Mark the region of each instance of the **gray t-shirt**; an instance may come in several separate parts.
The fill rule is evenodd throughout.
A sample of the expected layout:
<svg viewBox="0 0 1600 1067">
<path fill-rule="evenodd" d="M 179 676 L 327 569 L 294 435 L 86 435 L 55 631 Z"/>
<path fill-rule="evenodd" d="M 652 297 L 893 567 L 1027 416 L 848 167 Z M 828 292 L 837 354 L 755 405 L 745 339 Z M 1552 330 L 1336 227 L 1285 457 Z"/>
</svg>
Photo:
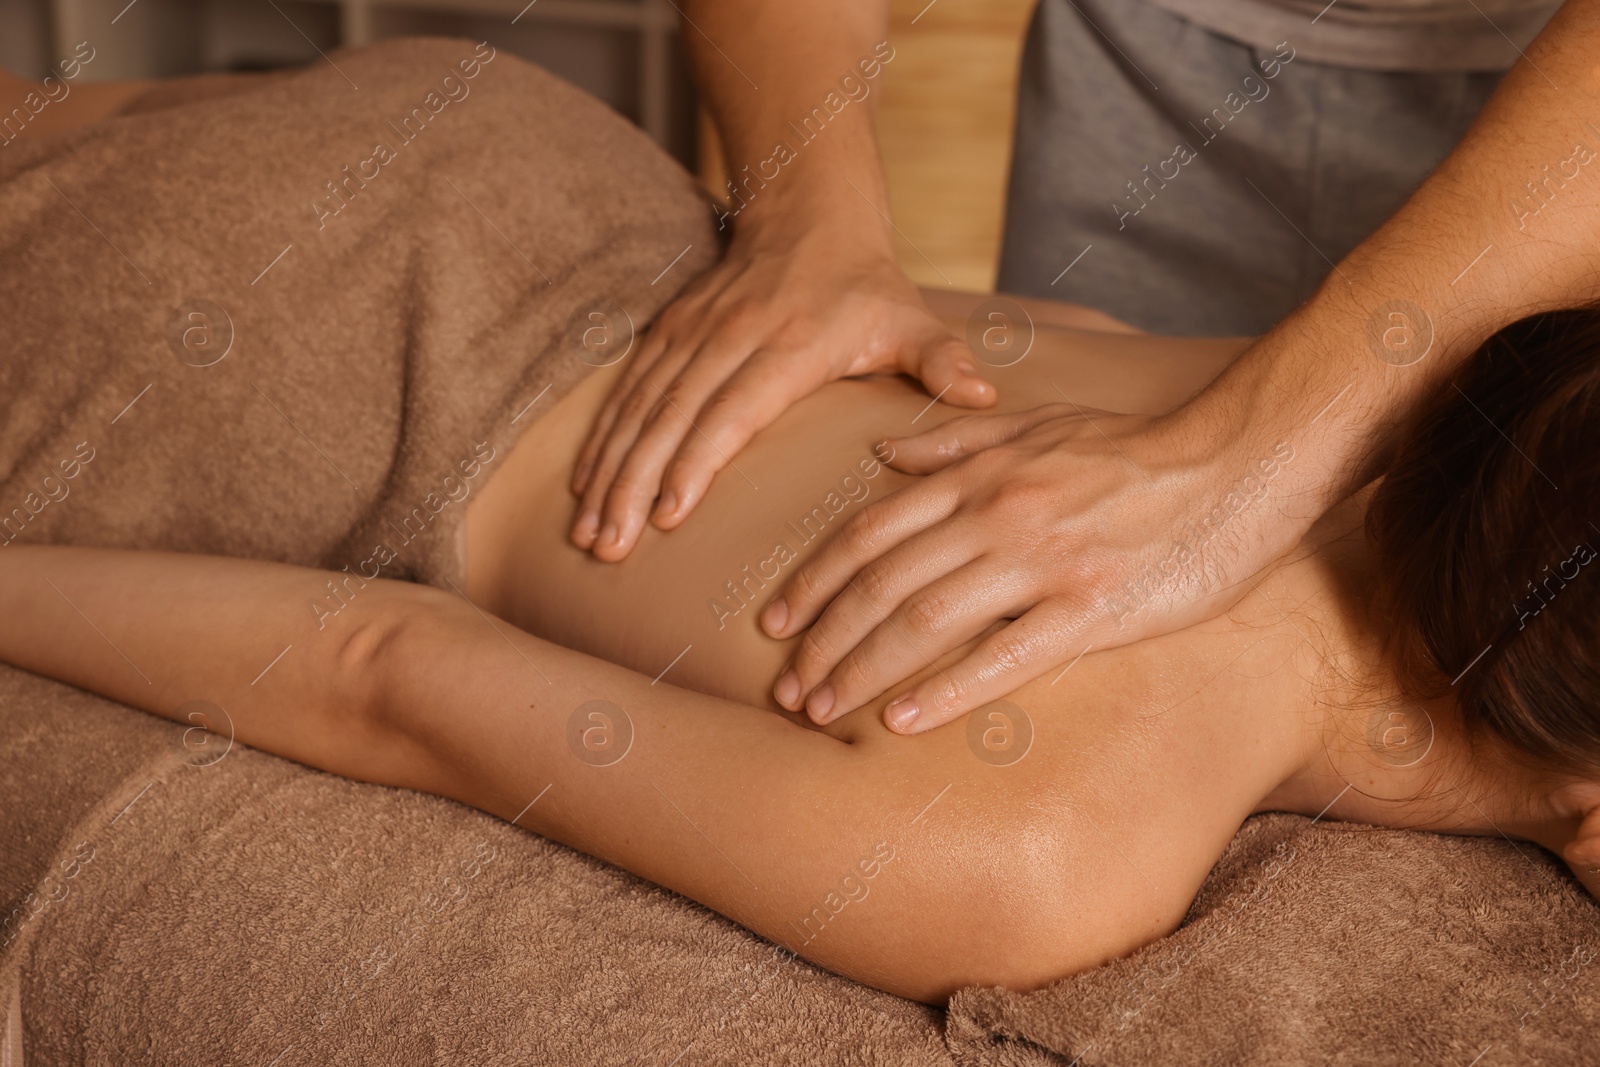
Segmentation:
<svg viewBox="0 0 1600 1067">
<path fill-rule="evenodd" d="M 1257 47 L 1271 48 L 1287 40 L 1299 58 L 1323 64 L 1381 71 L 1492 71 L 1508 69 L 1560 6 L 1560 0 L 1332 0 L 1157 0 L 1150 2 L 1223 36 Z"/>
</svg>

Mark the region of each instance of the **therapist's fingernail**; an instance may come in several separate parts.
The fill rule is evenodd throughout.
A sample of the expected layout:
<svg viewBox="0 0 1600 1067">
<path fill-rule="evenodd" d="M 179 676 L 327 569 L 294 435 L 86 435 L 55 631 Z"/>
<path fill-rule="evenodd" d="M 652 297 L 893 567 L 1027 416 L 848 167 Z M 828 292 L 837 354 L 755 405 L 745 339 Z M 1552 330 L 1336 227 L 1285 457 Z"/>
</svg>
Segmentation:
<svg viewBox="0 0 1600 1067">
<path fill-rule="evenodd" d="M 825 724 L 829 719 L 829 714 L 835 705 L 835 693 L 831 685 L 826 684 L 813 691 L 808 699 L 806 706 L 809 717 L 818 724 Z"/>
<path fill-rule="evenodd" d="M 655 515 L 656 519 L 663 519 L 673 514 L 678 509 L 678 497 L 674 490 L 668 489 L 663 492 L 658 501 Z"/>
<path fill-rule="evenodd" d="M 892 729 L 903 732 L 909 728 L 916 720 L 920 713 L 920 709 L 909 695 L 898 699 L 886 708 L 885 716 L 888 724 Z"/>
<path fill-rule="evenodd" d="M 597 511 L 591 509 L 583 512 L 578 519 L 574 528 L 574 536 L 578 539 L 585 542 L 592 542 L 599 523 L 599 516 Z"/>
<path fill-rule="evenodd" d="M 600 532 L 599 541 L 600 544 L 613 545 L 619 541 L 620 535 L 618 526 L 613 522 L 607 522 Z"/>
<path fill-rule="evenodd" d="M 780 597 L 772 602 L 764 611 L 762 617 L 762 623 L 769 635 L 776 636 L 780 634 L 788 619 L 788 609 L 785 600 Z"/>
<path fill-rule="evenodd" d="M 796 672 L 791 669 L 782 674 L 775 685 L 774 694 L 775 698 L 780 705 L 792 709 L 798 700 L 800 693 L 800 683 Z"/>
<path fill-rule="evenodd" d="M 974 376 L 978 373 L 975 365 L 969 361 L 963 360 L 957 363 L 957 370 L 964 374 Z"/>
</svg>

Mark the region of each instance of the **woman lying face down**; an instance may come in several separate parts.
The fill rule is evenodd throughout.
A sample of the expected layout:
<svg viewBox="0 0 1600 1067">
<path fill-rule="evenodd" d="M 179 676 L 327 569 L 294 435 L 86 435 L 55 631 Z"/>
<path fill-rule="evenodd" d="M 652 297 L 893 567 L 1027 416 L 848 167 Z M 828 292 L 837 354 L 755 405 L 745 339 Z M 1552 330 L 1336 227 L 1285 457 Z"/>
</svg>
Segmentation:
<svg viewBox="0 0 1600 1067">
<path fill-rule="evenodd" d="M 1591 312 L 1566 312 L 1520 323 L 1489 342 L 1406 436 L 1383 483 L 1328 512 L 1303 543 L 1208 623 L 1123 648 L 1089 652 L 960 723 L 908 739 L 881 725 L 881 700 L 819 728 L 770 704 L 770 684 L 789 654 L 754 626 L 767 575 L 844 530 L 863 505 L 909 480 L 874 442 L 945 420 L 910 384 L 890 379 L 838 382 L 795 407 L 753 443 L 684 529 L 648 537 L 624 564 L 600 565 L 565 541 L 575 502 L 564 486 L 584 431 L 611 383 L 598 372 L 531 428 L 470 506 L 465 526 L 466 597 L 403 582 L 371 581 L 318 636 L 304 604 L 325 592 L 326 573 L 284 565 L 200 556 L 13 545 L 0 555 L 0 658 L 162 715 L 201 694 L 228 709 L 241 741 L 338 774 L 450 796 L 675 889 L 824 966 L 876 987 L 936 1004 L 967 984 L 1032 988 L 1124 954 L 1174 929 L 1243 819 L 1267 809 L 1448 832 L 1526 838 L 1562 854 L 1587 888 L 1600 887 L 1600 750 L 1588 503 L 1598 498 L 1591 434 L 1600 417 L 1600 331 Z M 1216 374 L 1241 345 L 1046 328 L 1025 360 L 993 373 L 1005 406 L 1071 403 L 1092 420 L 1170 409 Z M 1226 511 L 1199 500 L 1191 565 L 1227 542 Z M 1248 506 L 1289 506 L 1260 471 Z M 148 684 L 102 641 L 83 640 L 85 616 L 150 679 Z M 297 647 L 254 687 L 265 648 Z M 909 674 L 935 672 L 906 633 Z"/>
</svg>

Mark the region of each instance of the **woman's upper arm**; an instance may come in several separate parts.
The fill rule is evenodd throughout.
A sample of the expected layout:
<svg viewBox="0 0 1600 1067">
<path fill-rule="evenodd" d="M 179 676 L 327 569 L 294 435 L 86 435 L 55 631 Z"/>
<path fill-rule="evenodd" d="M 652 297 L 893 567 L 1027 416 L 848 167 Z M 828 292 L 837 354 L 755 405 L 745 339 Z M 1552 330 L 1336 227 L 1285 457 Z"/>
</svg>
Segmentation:
<svg viewBox="0 0 1600 1067">
<path fill-rule="evenodd" d="M 958 729 L 909 738 L 887 734 L 867 708 L 830 737 L 763 710 L 693 693 L 539 640 L 442 593 L 424 611 L 411 613 L 382 653 L 392 723 L 427 760 L 417 780 L 399 783 L 454 797 L 618 865 L 691 897 L 826 967 L 884 989 L 934 1003 L 969 983 L 1033 987 L 1126 950 L 1127 917 L 1097 892 L 1119 885 L 1105 855 L 1040 784 L 1054 769 L 1042 759 L 1032 768 L 998 768 L 975 758 Z"/>
</svg>

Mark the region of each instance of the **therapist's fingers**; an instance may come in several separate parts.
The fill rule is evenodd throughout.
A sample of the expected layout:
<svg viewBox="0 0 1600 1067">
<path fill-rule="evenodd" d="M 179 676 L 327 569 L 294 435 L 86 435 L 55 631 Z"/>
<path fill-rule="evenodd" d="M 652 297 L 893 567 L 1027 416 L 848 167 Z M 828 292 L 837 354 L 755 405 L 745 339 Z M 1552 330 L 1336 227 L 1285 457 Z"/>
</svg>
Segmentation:
<svg viewBox="0 0 1600 1067">
<path fill-rule="evenodd" d="M 661 529 L 672 529 L 684 521 L 703 497 L 716 475 L 745 447 L 758 431 L 771 424 L 782 412 L 838 375 L 838 370 L 817 352 L 838 341 L 821 337 L 807 344 L 771 339 L 703 403 L 694 423 L 696 432 L 685 435 L 663 478 L 660 501 L 650 520 Z M 948 403 L 978 406 L 994 403 L 995 387 L 975 375 L 967 348 L 940 326 L 913 333 L 913 338 L 900 346 L 899 364 L 903 370 L 919 374 L 930 394 Z M 862 372 L 871 368 L 849 367 Z"/>
<path fill-rule="evenodd" d="M 967 657 L 911 687 L 891 701 L 882 714 L 887 728 L 902 734 L 918 734 L 950 722 L 969 710 L 1002 698 L 1076 654 L 1065 650 L 1072 641 L 1072 618 L 1064 608 L 1046 600 L 979 643 Z"/>
<path fill-rule="evenodd" d="M 754 366 L 767 366 L 768 374 L 746 377 L 745 381 L 777 388 L 780 396 L 746 396 L 741 400 L 746 411 L 762 413 L 769 421 L 797 398 L 792 389 L 803 395 L 821 383 L 808 378 L 799 381 L 778 362 L 766 359 L 759 349 L 751 356 L 749 340 L 724 333 L 707 342 L 660 392 L 660 403 L 646 418 L 607 494 L 602 517 L 603 528 L 616 530 L 615 541 L 603 550 L 597 545 L 597 556 L 608 561 L 623 558 L 632 550 L 659 496 L 661 510 L 681 511 L 670 487 L 663 488 L 663 472 L 687 441 L 706 439 L 701 420 L 706 402 L 720 389 Z"/>
<path fill-rule="evenodd" d="M 988 407 L 997 400 L 996 388 L 980 376 L 967 343 L 953 336 L 941 325 L 936 329 L 917 335 L 911 343 L 903 345 L 897 363 L 903 372 L 918 379 L 931 397 L 935 397 L 944 403 L 962 407 Z"/>
<path fill-rule="evenodd" d="M 1012 440 L 1046 421 L 1073 413 L 1064 405 L 1050 404 L 1021 412 L 993 415 L 975 415 L 955 417 L 921 434 L 886 439 L 886 464 L 896 470 L 910 474 L 931 474 L 971 454 Z"/>
<path fill-rule="evenodd" d="M 773 688 L 776 701 L 790 710 L 799 710 L 856 645 L 891 619 L 908 597 L 969 564 L 976 554 L 946 522 L 911 538 L 863 567 L 827 606 L 818 619 L 803 633 L 788 667 Z M 891 674 L 870 697 L 907 674 Z"/>
<path fill-rule="evenodd" d="M 600 455 L 630 398 L 639 390 L 645 378 L 664 360 L 675 360 L 679 365 L 699 346 L 714 327 L 713 319 L 705 313 L 717 297 L 722 276 L 729 270 L 726 264 L 720 264 L 692 282 L 658 314 L 645 333 L 638 350 L 626 363 L 606 402 L 592 424 L 574 471 L 573 491 L 580 496 L 586 493 Z"/>
<path fill-rule="evenodd" d="M 930 479 L 903 488 L 878 503 L 869 505 L 846 522 L 788 581 L 764 609 L 759 622 L 768 635 L 778 639 L 796 634 L 816 621 L 823 611 L 863 568 L 896 548 L 899 544 L 953 514 L 960 501 L 959 486 L 952 480 Z"/>
<path fill-rule="evenodd" d="M 600 447 L 589 482 L 583 494 L 571 535 L 572 543 L 586 550 L 592 550 L 601 542 L 615 542 L 617 531 L 602 524 L 601 517 L 616 476 L 626 461 L 644 421 L 661 402 L 662 393 L 692 356 L 694 350 L 679 348 L 668 351 L 645 373 L 629 394 L 621 400 L 617 415 Z"/>
<path fill-rule="evenodd" d="M 932 666 L 943 653 L 982 634 L 991 627 L 987 619 L 1015 615 L 1028 608 L 1028 592 L 1010 571 L 990 557 L 982 557 L 927 585 L 916 589 L 858 642 L 853 635 L 844 637 L 840 643 L 850 650 L 829 669 L 826 676 L 812 688 L 803 705 L 814 722 L 825 724 L 856 709 L 897 683 Z M 836 601 L 809 633 L 830 625 L 830 618 L 840 611 L 842 601 Z"/>
<path fill-rule="evenodd" d="M 656 363 L 666 345 L 652 330 L 638 356 L 624 367 L 591 425 L 575 465 L 570 487 L 575 495 L 582 496 L 587 490 L 600 453 L 624 403 L 646 372 Z"/>
<path fill-rule="evenodd" d="M 638 353 L 627 363 L 591 426 L 575 467 L 571 486 L 574 493 L 581 496 L 587 493 L 598 461 L 624 406 L 634 395 L 644 378 L 670 353 L 698 345 L 700 328 L 694 316 L 699 304 L 689 297 L 681 312 L 679 303 L 669 307 L 648 330 Z"/>
<path fill-rule="evenodd" d="M 651 521 L 661 529 L 673 529 L 684 521 L 703 498 L 715 476 L 727 465 L 738 466 L 734 458 L 759 431 L 772 423 L 787 409 L 827 381 L 826 368 L 820 362 L 810 361 L 811 370 L 805 370 L 807 354 L 783 348 L 768 348 L 761 350 L 723 382 L 702 402 L 692 431 L 684 437 L 661 478 L 662 491 Z"/>
</svg>

